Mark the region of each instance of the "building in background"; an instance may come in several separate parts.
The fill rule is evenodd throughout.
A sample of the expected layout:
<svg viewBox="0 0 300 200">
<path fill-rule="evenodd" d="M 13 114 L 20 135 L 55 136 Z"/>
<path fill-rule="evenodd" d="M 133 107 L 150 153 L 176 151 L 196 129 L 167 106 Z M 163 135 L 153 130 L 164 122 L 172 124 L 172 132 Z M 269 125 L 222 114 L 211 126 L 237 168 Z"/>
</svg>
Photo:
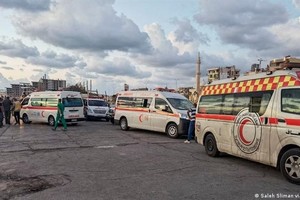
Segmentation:
<svg viewBox="0 0 300 200">
<path fill-rule="evenodd" d="M 234 64 L 233 66 L 219 67 L 212 68 L 208 69 L 208 83 L 210 83 L 214 81 L 215 80 L 219 80 L 229 78 L 236 78 L 240 76 L 240 70 L 235 68 Z"/>
<path fill-rule="evenodd" d="M 270 65 L 268 66 L 268 70 L 271 71 L 279 70 L 283 69 L 300 68 L 300 60 L 299 58 L 295 58 L 290 56 L 285 56 L 284 58 L 278 59 L 274 59 L 270 61 Z"/>
<path fill-rule="evenodd" d="M 58 91 L 62 90 L 66 88 L 66 80 L 62 80 L 56 79 L 58 80 L 51 79 L 47 79 L 46 74 L 45 76 L 41 78 L 38 82 L 32 82 L 32 84 L 36 89 L 38 91 Z"/>
<path fill-rule="evenodd" d="M 7 95 L 7 93 L 5 89 L 0 89 L 0 97 L 3 97 Z"/>
<path fill-rule="evenodd" d="M 129 85 L 125 83 L 124 86 L 124 91 L 129 91 Z"/>
<path fill-rule="evenodd" d="M 22 96 L 26 96 L 32 92 L 35 91 L 57 91 L 64 90 L 66 87 L 66 80 L 59 80 L 47 79 L 45 74 L 44 78 L 43 76 L 39 81 L 33 81 L 32 84 L 28 83 L 11 84 L 11 88 L 6 88 L 6 94 L 11 97 L 16 97 L 18 98 Z"/>
<path fill-rule="evenodd" d="M 29 94 L 33 91 L 33 89 L 32 85 L 29 84 L 31 83 L 20 83 L 18 84 L 11 84 L 11 88 L 6 88 L 6 94 L 9 96 L 14 98 L 15 97 L 19 98 L 19 97 L 28 95 Z"/>
</svg>

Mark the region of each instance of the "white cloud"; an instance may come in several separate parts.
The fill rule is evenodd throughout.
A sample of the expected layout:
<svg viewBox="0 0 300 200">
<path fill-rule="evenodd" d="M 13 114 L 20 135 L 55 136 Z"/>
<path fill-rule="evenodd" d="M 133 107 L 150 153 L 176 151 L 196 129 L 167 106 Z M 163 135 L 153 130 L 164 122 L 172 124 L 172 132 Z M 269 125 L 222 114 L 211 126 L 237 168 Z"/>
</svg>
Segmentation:
<svg viewBox="0 0 300 200">
<path fill-rule="evenodd" d="M 26 58 L 30 56 L 38 56 L 39 54 L 39 53 L 36 47 L 29 47 L 24 44 L 21 40 L 17 40 L 11 39 L 12 40 L 7 40 L 4 38 L 3 37 L 1 42 L 0 40 L 0 54 L 5 55 L 11 57 L 15 57 Z"/>
<path fill-rule="evenodd" d="M 274 33 L 268 28 L 278 24 L 285 24 L 288 20 L 288 13 L 285 7 L 267 0 L 266 1 L 256 0 L 246 0 L 238 2 L 234 0 L 227 0 L 226 2 L 219 0 L 214 1 L 202 0 L 200 2 L 201 11 L 193 17 L 201 25 L 206 25 L 214 28 L 223 42 L 226 44 L 233 44 L 245 48 L 261 50 L 275 47 L 278 45 Z"/>
<path fill-rule="evenodd" d="M 199 45 L 202 44 L 206 45 L 209 41 L 209 38 L 204 34 L 200 32 L 191 24 L 190 20 L 186 19 L 181 20 L 177 19 L 173 19 L 173 24 L 177 25 L 176 29 L 168 34 L 168 38 L 172 43 L 178 50 L 180 55 L 186 52 L 187 52 L 195 56 L 195 52 L 197 52 Z"/>
<path fill-rule="evenodd" d="M 85 64 L 80 58 L 73 56 L 68 55 L 63 53 L 59 54 L 56 53 L 56 52 L 48 50 L 48 51 L 41 53 L 40 56 L 34 57 L 28 57 L 26 60 L 27 63 L 37 65 L 41 65 L 54 68 L 69 68 L 77 66 L 84 67 L 86 66 L 86 62 Z"/>
<path fill-rule="evenodd" d="M 6 70 L 14 70 L 14 68 L 12 67 L 2 66 L 4 67 L 0 67 Z"/>
<path fill-rule="evenodd" d="M 139 62 L 139 63 L 144 65 L 149 66 L 156 68 L 163 67 L 168 68 L 172 67 L 173 68 L 181 64 L 192 63 L 194 62 L 193 59 L 189 53 L 185 52 L 181 54 L 180 54 L 178 48 L 173 45 L 171 40 L 167 39 L 164 31 L 159 24 L 153 23 L 154 24 L 146 25 L 144 28 L 145 30 L 148 34 L 150 38 L 151 43 L 153 47 L 153 50 L 151 54 L 144 55 L 140 55 L 134 58 Z"/>
<path fill-rule="evenodd" d="M 293 4 L 299 9 L 300 9 L 300 0 L 293 0 Z"/>
<path fill-rule="evenodd" d="M 51 12 L 33 13 L 20 13 L 15 19 L 15 25 L 21 34 L 35 39 L 39 39 L 45 42 L 68 49 L 82 49 L 90 51 L 109 51 L 113 50 L 126 51 L 134 51 L 145 52 L 149 51 L 150 46 L 149 46 L 147 34 L 140 31 L 137 25 L 131 20 L 124 15 L 118 15 L 111 5 L 115 2 L 112 0 L 89 0 L 87 4 L 81 0 L 59 0 L 52 9 Z"/>
<path fill-rule="evenodd" d="M 1 0 L 0 3 L 0 7 L 16 9 L 19 9 L 33 12 L 37 11 L 41 11 L 48 10 L 50 7 L 51 0 Z"/>
<path fill-rule="evenodd" d="M 147 78 L 151 76 L 151 73 L 146 70 L 142 70 L 138 68 L 131 63 L 127 59 L 114 57 L 113 61 L 103 61 L 96 65 L 90 68 L 88 68 L 88 70 L 93 72 L 110 76 L 124 76 L 141 79 L 142 78 Z"/>
</svg>

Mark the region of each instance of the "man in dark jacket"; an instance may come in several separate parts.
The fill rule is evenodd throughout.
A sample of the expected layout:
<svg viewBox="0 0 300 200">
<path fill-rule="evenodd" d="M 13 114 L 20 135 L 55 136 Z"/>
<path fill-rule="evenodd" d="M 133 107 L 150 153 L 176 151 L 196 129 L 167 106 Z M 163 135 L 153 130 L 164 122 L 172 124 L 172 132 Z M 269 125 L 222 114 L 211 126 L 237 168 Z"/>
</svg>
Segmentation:
<svg viewBox="0 0 300 200">
<path fill-rule="evenodd" d="M 11 110 L 12 103 L 8 96 L 7 96 L 3 102 L 2 102 L 4 110 L 5 118 L 5 122 L 6 124 L 10 124 Z"/>
</svg>

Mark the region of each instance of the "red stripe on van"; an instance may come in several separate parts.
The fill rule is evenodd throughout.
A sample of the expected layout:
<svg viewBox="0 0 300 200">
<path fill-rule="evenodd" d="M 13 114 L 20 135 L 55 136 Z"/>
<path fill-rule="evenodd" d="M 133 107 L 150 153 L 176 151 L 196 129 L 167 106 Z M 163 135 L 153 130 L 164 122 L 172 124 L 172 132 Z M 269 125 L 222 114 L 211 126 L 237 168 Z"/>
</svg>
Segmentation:
<svg viewBox="0 0 300 200">
<path fill-rule="evenodd" d="M 57 110 L 57 107 L 51 107 L 37 106 L 23 106 L 22 109 L 26 109 L 41 110 Z"/>
<path fill-rule="evenodd" d="M 196 118 L 210 119 L 221 120 L 230 121 L 234 121 L 234 120 L 236 116 L 231 115 L 227 115 L 211 114 L 198 114 L 200 113 L 196 114 Z"/>
<path fill-rule="evenodd" d="M 300 126 L 300 119 L 285 119 L 287 125 Z"/>
<path fill-rule="evenodd" d="M 278 119 L 276 118 L 269 118 L 269 124 L 278 124 Z"/>
</svg>

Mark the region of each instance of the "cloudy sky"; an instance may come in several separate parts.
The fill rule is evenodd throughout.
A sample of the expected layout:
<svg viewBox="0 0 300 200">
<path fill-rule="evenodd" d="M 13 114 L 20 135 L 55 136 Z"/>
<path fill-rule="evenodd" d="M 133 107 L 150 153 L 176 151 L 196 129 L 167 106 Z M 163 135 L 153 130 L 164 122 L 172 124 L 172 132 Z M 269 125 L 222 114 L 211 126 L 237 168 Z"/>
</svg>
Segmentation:
<svg viewBox="0 0 300 200">
<path fill-rule="evenodd" d="M 113 94 L 123 89 L 124 82 L 129 84 L 130 88 L 146 87 L 151 88 L 166 86 L 170 88 L 195 86 L 195 63 L 199 51 L 202 59 L 201 71 L 204 80 L 209 67 L 234 65 L 243 71 L 247 71 L 253 63 L 258 63 L 258 59 L 262 59 L 262 67 L 266 66 L 271 59 L 290 55 L 294 57 L 300 57 L 300 0 L 245 0 L 241 1 L 235 0 L 71 0 L 0 0 L 0 89 L 8 87 L 13 83 L 37 81 L 45 74 L 52 79 L 66 79 L 68 85 L 92 80 L 93 89 L 97 89 L 101 93 Z"/>
</svg>

